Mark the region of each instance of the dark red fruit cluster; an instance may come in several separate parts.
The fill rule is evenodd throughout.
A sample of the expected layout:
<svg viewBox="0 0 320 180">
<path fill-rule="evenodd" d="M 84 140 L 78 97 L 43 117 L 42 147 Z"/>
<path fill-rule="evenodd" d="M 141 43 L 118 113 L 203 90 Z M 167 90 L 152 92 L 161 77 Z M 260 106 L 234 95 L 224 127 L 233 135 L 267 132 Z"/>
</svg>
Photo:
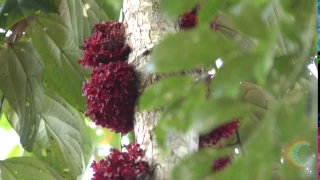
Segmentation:
<svg viewBox="0 0 320 180">
<path fill-rule="evenodd" d="M 139 144 L 130 144 L 128 147 L 128 152 L 121 152 L 116 149 L 111 149 L 111 154 L 104 159 L 103 159 L 98 162 L 94 161 L 91 166 L 94 172 L 92 180 L 134 180 L 138 176 L 149 172 L 149 166 L 147 162 L 141 160 L 144 156 L 143 150 L 141 149 Z"/>
<path fill-rule="evenodd" d="M 239 119 L 237 119 L 233 121 L 225 124 L 213 130 L 207 134 L 205 135 L 201 135 L 200 137 L 199 144 L 200 148 L 208 147 L 216 145 L 222 138 L 227 138 L 233 134 L 238 128 Z"/>
<path fill-rule="evenodd" d="M 93 122 L 100 126 L 109 128 L 118 133 L 127 133 L 133 129 L 133 122 L 134 108 L 137 96 L 136 78 L 134 72 L 134 67 L 128 64 L 126 61 L 130 52 L 130 47 L 125 43 L 124 28 L 121 23 L 117 22 L 108 21 L 94 25 L 92 32 L 93 32 L 92 36 L 85 40 L 83 49 L 84 51 L 84 57 L 78 62 L 84 67 L 93 67 L 93 72 L 89 81 L 83 84 L 83 90 L 87 100 L 87 109 L 86 116 L 89 116 Z"/>
<path fill-rule="evenodd" d="M 217 171 L 221 170 L 226 167 L 231 163 L 231 160 L 229 156 L 225 156 L 227 157 L 223 157 L 218 159 L 213 163 L 212 168 L 212 169 L 214 172 Z"/>
<path fill-rule="evenodd" d="M 100 66 L 96 67 L 91 75 L 91 79 L 83 85 L 84 95 L 87 99 L 87 110 L 86 115 L 90 117 L 92 121 L 101 126 L 109 128 L 113 130 L 118 133 L 127 133 L 133 129 L 133 120 L 134 108 L 137 96 L 136 79 L 134 73 L 134 68 L 126 62 L 119 61 L 107 64 L 100 64 Z"/>
<path fill-rule="evenodd" d="M 195 8 L 193 9 L 188 11 L 181 16 L 179 18 L 179 25 L 181 29 L 189 29 L 195 27 L 197 23 L 197 8 Z"/>
<path fill-rule="evenodd" d="M 83 48 L 85 54 L 83 58 L 78 61 L 84 67 L 94 67 L 99 65 L 99 63 L 108 63 L 118 61 L 126 61 L 130 52 L 130 48 L 125 42 L 124 33 L 124 29 L 121 23 L 109 21 L 97 24 L 93 27 L 93 32 L 92 36 L 85 40 Z"/>
<path fill-rule="evenodd" d="M 182 15 L 179 18 L 179 25 L 181 29 L 189 29 L 194 28 L 197 24 L 197 14 L 200 7 L 199 5 L 194 8 L 193 9 L 186 12 Z M 216 16 L 214 20 L 210 23 L 210 28 L 215 31 L 218 29 L 217 26 L 217 20 L 218 16 Z"/>
</svg>

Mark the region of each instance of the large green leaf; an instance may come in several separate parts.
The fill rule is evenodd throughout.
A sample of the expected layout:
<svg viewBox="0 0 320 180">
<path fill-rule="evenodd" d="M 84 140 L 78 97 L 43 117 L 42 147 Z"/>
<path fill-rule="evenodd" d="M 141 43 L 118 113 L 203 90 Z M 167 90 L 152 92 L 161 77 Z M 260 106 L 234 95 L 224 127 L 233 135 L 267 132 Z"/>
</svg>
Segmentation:
<svg viewBox="0 0 320 180">
<path fill-rule="evenodd" d="M 78 179 L 84 171 L 92 153 L 91 142 L 83 119 L 80 114 L 55 92 L 48 89 L 46 91 L 46 103 L 42 112 L 38 115 L 41 119 L 39 129 L 34 146 L 32 151 L 37 157 L 46 162 L 54 169 L 66 179 Z M 5 113 L 8 119 L 15 129 L 18 130 L 17 123 L 19 120 L 14 112 L 7 106 L 5 106 Z"/>
<path fill-rule="evenodd" d="M 81 149 L 82 147 L 84 170 L 85 170 L 89 164 L 89 162 L 93 152 L 93 147 L 90 134 L 89 132 L 89 128 L 86 124 L 84 115 L 76 111 L 73 107 L 69 106 L 67 107 L 69 111 L 74 113 L 75 118 L 77 118 L 79 122 L 80 126 L 80 132 L 82 140 Z"/>
<path fill-rule="evenodd" d="M 234 26 L 241 32 L 248 37 L 254 39 L 264 40 L 265 39 L 273 39 L 273 34 L 268 27 L 266 22 L 263 19 L 262 14 L 261 12 L 265 11 L 265 10 L 269 4 L 269 2 L 265 2 L 261 4 L 249 3 L 245 3 L 241 6 L 237 8 L 240 8 L 236 11 L 232 11 L 234 12 L 232 16 L 230 16 L 231 21 Z M 250 11 L 247 10 L 250 9 Z"/>
<path fill-rule="evenodd" d="M 16 157 L 14 158 L 10 158 L 3 161 L 0 161 L 0 171 L 1 169 L 0 178 L 1 178 L 5 180 L 11 180 L 24 179 L 26 180 L 37 179 L 41 177 L 41 179 L 52 180 L 62 180 L 63 178 L 56 173 L 55 173 L 53 169 L 49 168 L 48 169 L 48 165 L 35 157 Z"/>
<path fill-rule="evenodd" d="M 37 115 L 42 109 L 44 102 L 44 96 L 42 80 L 42 71 L 44 66 L 40 57 L 31 43 L 21 42 L 23 43 L 14 43 L 9 45 L 7 49 L 2 49 L 0 52 L 1 59 L 0 60 L 0 88 L 11 106 L 21 120 L 19 123 L 19 131 L 21 144 L 27 151 L 31 151 L 38 129 L 40 119 Z"/>
<path fill-rule="evenodd" d="M 208 27 L 204 26 L 204 27 L 197 28 L 189 31 L 182 31 L 176 34 L 164 38 L 154 50 L 151 57 L 152 61 L 149 63 L 147 67 L 149 71 L 162 73 L 163 72 L 170 72 L 184 70 L 214 64 L 216 59 L 225 57 L 230 55 L 236 50 L 236 46 L 232 44 L 219 32 L 215 33 L 211 31 Z"/>
<path fill-rule="evenodd" d="M 62 0 L 60 4 L 59 9 L 60 15 L 63 21 L 68 27 L 70 29 L 73 31 L 73 35 L 75 43 L 78 47 L 82 46 L 84 39 L 90 36 L 91 34 L 92 29 L 93 25 L 99 22 L 100 12 L 100 10 L 98 4 L 93 0 Z"/>
<path fill-rule="evenodd" d="M 204 24 L 208 26 L 209 28 L 209 24 L 213 21 L 216 16 L 218 12 L 218 11 L 223 9 L 225 4 L 226 4 L 226 1 L 217 1 L 212 0 L 208 1 L 205 1 L 201 7 L 198 13 L 198 24 Z"/>
<path fill-rule="evenodd" d="M 239 133 L 241 137 L 242 142 L 246 142 L 251 136 L 252 134 L 258 130 L 266 116 L 270 111 L 271 108 L 276 102 L 275 98 L 266 91 L 266 90 L 259 86 L 255 84 L 248 82 L 242 82 L 241 84 L 240 91 L 238 95 L 243 101 L 249 103 L 253 107 L 251 111 L 246 115 L 242 117 L 242 122 L 240 126 L 239 127 Z"/>
<path fill-rule="evenodd" d="M 51 91 L 47 91 L 48 96 L 46 97 L 47 103 L 41 114 L 42 119 L 41 123 L 42 127 L 39 132 L 34 151 L 35 155 L 47 162 L 55 169 L 66 178 L 75 179 L 85 171 L 85 163 L 88 163 L 88 158 L 91 153 L 90 142 L 87 137 L 88 133 L 81 134 L 87 126 L 84 126 L 83 120 L 71 106 L 55 93 Z M 43 150 L 47 151 L 44 157 L 43 155 Z"/>
<path fill-rule="evenodd" d="M 73 38 L 72 31 L 66 27 L 59 16 L 55 14 L 51 14 L 47 15 L 41 14 L 35 22 L 28 28 L 27 33 L 32 37 L 32 41 L 35 47 L 46 64 L 46 68 L 44 72 L 44 82 L 46 86 L 56 91 L 70 103 L 74 107 L 83 112 L 85 108 L 85 100 L 82 96 L 82 83 L 85 81 L 84 76 L 89 76 L 89 71 L 81 68 L 77 61 L 82 57 L 83 53 L 79 48 L 75 46 Z"/>
<path fill-rule="evenodd" d="M 58 5 L 58 1 L 54 0 L 5 0 L 4 4 L 0 7 L 0 28 L 7 29 L 11 27 L 16 23 L 22 20 L 27 18 L 29 15 L 33 14 L 37 11 L 39 10 L 47 13 L 50 12 L 57 12 Z"/>
</svg>

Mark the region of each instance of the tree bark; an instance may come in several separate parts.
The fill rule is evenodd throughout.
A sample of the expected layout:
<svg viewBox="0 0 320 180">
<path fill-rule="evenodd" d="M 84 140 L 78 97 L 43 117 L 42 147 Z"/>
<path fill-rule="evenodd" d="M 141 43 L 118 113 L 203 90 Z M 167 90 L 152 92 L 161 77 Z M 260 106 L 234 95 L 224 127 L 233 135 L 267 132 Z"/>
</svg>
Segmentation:
<svg viewBox="0 0 320 180">
<path fill-rule="evenodd" d="M 156 44 L 168 33 L 174 33 L 179 29 L 175 21 L 165 20 L 159 9 L 159 3 L 155 0 L 124 0 L 123 5 L 124 19 L 124 23 L 126 27 L 126 35 L 128 43 L 132 49 L 132 52 L 129 57 L 129 63 L 133 64 L 136 68 L 137 75 L 140 81 L 139 86 L 139 93 L 141 94 L 147 86 L 154 82 L 157 78 L 154 74 L 150 74 L 145 71 L 145 65 L 149 62 L 150 58 L 149 53 Z M 159 148 L 156 144 L 154 130 L 161 112 L 159 111 L 139 112 L 137 108 L 135 115 L 135 126 L 134 128 L 136 143 L 139 143 L 146 153 L 146 160 L 150 166 L 156 167 L 151 179 L 160 180 L 168 179 L 172 169 L 184 156 L 192 153 L 198 150 L 198 145 L 199 137 L 197 132 L 193 130 L 185 134 L 178 133 L 168 129 L 167 135 L 168 139 L 167 143 L 170 148 L 170 153 L 165 156 L 162 155 Z"/>
</svg>

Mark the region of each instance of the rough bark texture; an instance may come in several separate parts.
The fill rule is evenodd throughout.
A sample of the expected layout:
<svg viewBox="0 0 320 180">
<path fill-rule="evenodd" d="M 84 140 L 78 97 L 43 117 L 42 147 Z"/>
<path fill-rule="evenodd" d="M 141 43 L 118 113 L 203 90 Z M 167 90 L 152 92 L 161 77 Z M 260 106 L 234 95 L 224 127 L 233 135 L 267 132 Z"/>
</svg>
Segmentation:
<svg viewBox="0 0 320 180">
<path fill-rule="evenodd" d="M 177 24 L 164 19 L 159 9 L 159 3 L 155 0 L 124 0 L 123 6 L 124 16 L 124 22 L 126 25 L 126 34 L 127 40 L 132 50 L 129 59 L 129 63 L 135 65 L 138 76 L 140 80 L 139 91 L 141 94 L 145 88 L 156 80 L 156 76 L 145 72 L 145 65 L 150 61 L 148 52 L 168 33 L 175 33 L 178 29 Z M 154 128 L 160 115 L 160 111 L 140 112 L 137 109 L 135 116 L 135 127 L 134 129 L 137 143 L 141 144 L 146 151 L 146 159 L 150 165 L 156 167 L 153 178 L 157 180 L 164 180 L 168 178 L 173 166 L 178 163 L 181 158 L 198 150 L 198 135 L 196 131 L 192 131 L 187 134 L 179 134 L 172 131 L 168 131 L 168 144 L 172 152 L 167 156 L 162 156 L 162 155 L 155 141 Z"/>
</svg>

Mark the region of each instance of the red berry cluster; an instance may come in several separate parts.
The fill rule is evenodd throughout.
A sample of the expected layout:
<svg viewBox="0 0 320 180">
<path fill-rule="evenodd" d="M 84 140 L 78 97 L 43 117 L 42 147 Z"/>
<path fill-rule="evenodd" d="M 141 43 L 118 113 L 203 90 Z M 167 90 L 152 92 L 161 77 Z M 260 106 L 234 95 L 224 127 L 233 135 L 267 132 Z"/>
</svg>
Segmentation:
<svg viewBox="0 0 320 180">
<path fill-rule="evenodd" d="M 221 170 L 227 166 L 231 163 L 231 158 L 228 156 L 224 157 L 223 157 L 216 160 L 215 161 L 212 166 L 212 170 L 214 171 L 218 171 Z"/>
<path fill-rule="evenodd" d="M 133 129 L 133 121 L 134 108 L 137 95 L 134 72 L 133 67 L 127 63 L 118 61 L 119 62 L 115 62 L 107 64 L 102 64 L 94 69 L 93 73 L 91 75 L 91 79 L 83 85 L 84 94 L 87 99 L 87 110 L 86 115 L 90 117 L 92 121 L 101 126 L 109 128 L 113 130 L 118 133 L 127 133 Z"/>
<path fill-rule="evenodd" d="M 199 144 L 200 148 L 214 146 L 223 138 L 229 138 L 238 128 L 239 119 L 237 119 L 233 121 L 225 124 L 213 130 L 207 134 L 203 135 L 200 136 Z"/>
<path fill-rule="evenodd" d="M 148 172 L 149 170 L 149 166 L 147 162 L 140 160 L 144 157 L 144 153 L 139 144 L 130 144 L 128 147 L 128 152 L 121 152 L 116 149 L 111 149 L 111 154 L 107 157 L 97 162 L 95 160 L 91 166 L 94 170 L 94 174 L 92 180 L 134 180 L 138 176 Z"/>
<path fill-rule="evenodd" d="M 86 116 L 89 116 L 93 122 L 100 126 L 109 128 L 118 133 L 127 133 L 133 129 L 133 122 L 134 108 L 137 96 L 136 78 L 134 72 L 134 67 L 128 64 L 126 61 L 130 52 L 130 48 L 126 43 L 125 45 L 124 31 L 122 23 L 109 21 L 98 24 L 93 27 L 93 35 L 85 40 L 83 49 L 85 55 L 79 62 L 84 67 L 93 67 L 93 71 L 91 75 L 91 79 L 87 82 L 83 84 L 84 95 L 87 100 L 87 109 Z"/>
<path fill-rule="evenodd" d="M 121 23 L 109 21 L 97 24 L 93 27 L 93 35 L 84 41 L 83 49 L 85 54 L 83 58 L 78 62 L 84 67 L 95 67 L 99 65 L 99 63 L 107 63 L 119 61 L 126 61 L 131 50 L 129 46 L 125 44 L 124 29 Z"/>
<path fill-rule="evenodd" d="M 200 7 L 198 4 L 196 7 L 186 12 L 182 15 L 179 18 L 179 25 L 181 29 L 190 29 L 196 27 L 197 23 L 197 19 L 198 11 L 200 8 Z M 210 27 L 211 29 L 216 30 L 217 30 L 217 20 L 218 16 L 216 16 L 214 20 L 211 22 Z"/>
<path fill-rule="evenodd" d="M 189 29 L 195 27 L 197 23 L 197 8 L 193 8 L 193 9 L 186 12 L 181 16 L 179 18 L 179 24 L 181 29 Z"/>
</svg>

